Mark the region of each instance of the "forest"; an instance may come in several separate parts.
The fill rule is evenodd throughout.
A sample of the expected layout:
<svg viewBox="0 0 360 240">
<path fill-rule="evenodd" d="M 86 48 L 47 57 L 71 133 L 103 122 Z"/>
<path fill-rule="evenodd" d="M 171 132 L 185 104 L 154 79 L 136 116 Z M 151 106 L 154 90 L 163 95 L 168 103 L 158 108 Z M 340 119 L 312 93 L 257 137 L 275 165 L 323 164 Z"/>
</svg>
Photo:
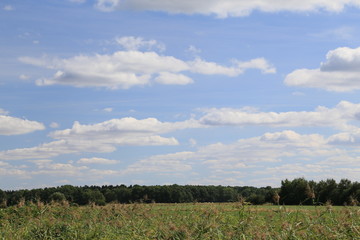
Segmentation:
<svg viewBox="0 0 360 240">
<path fill-rule="evenodd" d="M 347 205 L 349 206 L 358 205 L 360 201 L 360 183 L 351 181 L 347 179 L 343 179 L 337 182 L 333 179 L 324 180 L 317 182 L 313 181 L 309 181 L 303 178 L 297 178 L 292 180 L 282 180 L 280 188 L 273 188 L 269 186 L 260 188 L 248 186 L 213 186 L 179 185 L 147 186 L 133 185 L 127 186 L 123 185 L 85 186 L 79 186 L 65 185 L 58 187 L 53 187 L 25 190 L 0 190 L 0 207 L 4 208 L 10 206 L 29 203 L 41 202 L 45 203 L 58 202 L 67 202 L 74 205 L 84 205 L 93 204 L 102 206 L 108 203 L 178 203 L 201 202 L 231 202 L 242 201 L 248 204 L 258 205 L 265 204 L 292 205 L 323 205 L 327 204 L 336 205 Z"/>
</svg>

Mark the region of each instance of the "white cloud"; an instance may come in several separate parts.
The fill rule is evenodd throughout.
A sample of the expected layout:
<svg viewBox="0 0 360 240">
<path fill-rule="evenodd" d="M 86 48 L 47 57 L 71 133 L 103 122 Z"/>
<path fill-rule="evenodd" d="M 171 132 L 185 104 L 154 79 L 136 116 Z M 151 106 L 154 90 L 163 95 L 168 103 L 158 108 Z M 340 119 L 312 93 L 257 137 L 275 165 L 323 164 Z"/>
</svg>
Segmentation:
<svg viewBox="0 0 360 240">
<path fill-rule="evenodd" d="M 246 62 L 242 62 L 237 60 L 232 60 L 232 66 L 224 66 L 214 62 L 208 62 L 199 58 L 192 61 L 184 61 L 171 56 L 164 56 L 154 52 L 128 51 L 119 51 L 109 55 L 101 55 L 89 56 L 81 55 L 66 59 L 52 59 L 45 56 L 41 58 L 23 57 L 18 58 L 21 62 L 44 68 L 53 69 L 56 73 L 50 78 L 42 78 L 37 80 L 36 84 L 41 86 L 58 84 L 79 87 L 104 87 L 112 89 L 127 89 L 134 86 L 142 86 L 147 85 L 154 81 L 161 84 L 171 84 L 182 85 L 189 84 L 193 82 L 191 78 L 185 75 L 186 72 L 209 75 L 218 74 L 233 77 L 243 74 L 245 70 L 254 68 L 260 70 L 264 73 L 273 73 L 276 71 L 265 59 L 261 58 L 253 59 Z"/>
<path fill-rule="evenodd" d="M 169 122 L 161 122 L 154 118 L 139 120 L 132 118 L 124 118 L 120 119 L 114 119 L 100 123 L 91 125 L 85 125 L 75 122 L 71 129 L 60 130 L 50 133 L 50 137 L 57 140 L 52 142 L 42 144 L 38 146 L 30 148 L 22 148 L 4 151 L 0 152 L 0 160 L 38 159 L 49 158 L 65 154 L 69 154 L 89 152 L 95 153 L 112 152 L 116 150 L 116 146 L 132 145 L 137 146 L 149 146 L 172 145 L 179 145 L 178 141 L 172 137 L 163 137 L 158 134 L 171 132 L 177 130 L 189 128 L 203 127 L 194 120 L 173 123 Z"/>
<path fill-rule="evenodd" d="M 256 10 L 267 12 L 289 11 L 298 12 L 310 12 L 319 11 L 340 12 L 347 6 L 352 6 L 359 7 L 360 1 L 358 0 L 339 0 L 325 1 L 321 0 L 301 1 L 301 2 L 294 0 L 266 0 L 250 1 L 240 0 L 236 1 L 232 0 L 202 0 L 192 1 L 174 0 L 170 2 L 167 0 L 151 0 L 153 1 L 141 0 L 124 1 L 116 0 L 97 0 L 96 7 L 102 11 L 127 10 L 152 11 L 161 11 L 176 14 L 193 14 L 214 15 L 219 18 L 247 16 Z"/>
<path fill-rule="evenodd" d="M 86 175 L 91 175 L 89 174 L 91 170 L 86 166 L 75 166 L 70 163 L 57 163 L 52 161 L 52 160 L 45 159 L 43 160 L 34 160 L 30 161 L 32 162 L 36 165 L 37 169 L 28 172 L 29 175 L 47 175 L 64 177 L 65 176 L 76 176 L 78 177 Z"/>
<path fill-rule="evenodd" d="M 57 60 L 57 59 L 49 60 L 25 57 L 19 59 L 20 61 L 37 66 L 46 67 L 52 69 L 58 69 L 54 76 L 48 80 L 47 78 L 37 80 L 37 85 L 51 85 L 55 84 L 70 85 L 78 87 L 105 87 L 115 89 L 119 88 L 126 89 L 138 85 L 146 85 L 150 83 L 152 75 L 161 72 L 178 72 L 188 70 L 187 64 L 180 60 L 170 56 L 161 56 L 154 52 L 124 51 L 120 51 L 110 55 L 78 56 L 68 59 Z"/>
<path fill-rule="evenodd" d="M 360 89 L 360 48 L 354 48 L 342 47 L 329 51 L 326 56 L 326 61 L 317 69 L 298 69 L 287 75 L 284 82 L 290 86 L 308 87 L 325 89 L 329 91 L 344 92 L 352 91 Z"/>
<path fill-rule="evenodd" d="M 261 112 L 245 109 L 236 109 L 226 108 L 205 110 L 205 115 L 198 120 L 203 124 L 208 125 L 228 125 L 235 126 L 258 125 L 277 127 L 333 127 L 344 130 L 349 130 L 357 127 L 350 125 L 351 121 L 358 121 L 360 114 L 360 104 L 356 104 L 345 101 L 342 101 L 333 108 L 328 108 L 321 106 L 317 107 L 315 111 L 287 112 L 283 112 L 279 113 L 275 112 Z"/>
<path fill-rule="evenodd" d="M 214 62 L 208 62 L 203 60 L 197 57 L 194 61 L 189 62 L 192 72 L 209 75 L 219 74 L 228 76 L 233 77 L 243 74 L 245 70 L 250 69 L 258 69 L 265 73 L 275 73 L 276 71 L 265 59 L 261 58 L 253 59 L 246 62 L 242 62 L 237 60 L 233 60 L 233 66 L 229 67 L 223 66 L 218 64 Z"/>
<path fill-rule="evenodd" d="M 358 129 L 351 129 L 351 131 L 343 132 L 335 134 L 329 137 L 328 140 L 329 144 L 338 145 L 355 147 L 359 146 L 360 142 L 360 128 L 356 128 Z"/>
<path fill-rule="evenodd" d="M 242 179 L 247 176 L 254 175 L 256 171 L 259 171 L 269 164 L 273 169 L 278 168 L 286 168 L 288 159 L 291 158 L 291 161 L 300 163 L 301 166 L 305 160 L 307 165 L 314 164 L 319 160 L 335 156 L 344 153 L 328 144 L 326 139 L 320 135 L 316 134 L 302 135 L 292 131 L 288 130 L 280 132 L 268 133 L 261 136 L 239 140 L 233 143 L 229 144 L 218 143 L 200 147 L 196 151 L 190 152 L 179 152 L 170 154 L 156 155 L 140 161 L 131 165 L 122 172 L 128 174 L 146 172 L 162 173 L 165 172 L 188 172 L 194 169 L 207 167 L 211 176 L 218 175 L 223 179 L 233 174 L 238 175 L 242 175 Z M 303 168 L 298 168 L 298 171 L 303 171 Z M 263 173 L 264 177 L 269 174 Z"/>
<path fill-rule="evenodd" d="M 131 174 L 145 172 L 158 172 L 165 173 L 186 172 L 192 170 L 191 164 L 189 164 L 186 160 L 190 158 L 194 155 L 192 152 L 179 152 L 179 153 L 160 155 L 153 156 L 149 158 L 141 160 L 131 165 L 121 173 L 126 174 Z"/>
<path fill-rule="evenodd" d="M 11 11 L 14 10 L 14 7 L 10 5 L 5 5 L 3 8 L 3 10 L 7 11 Z"/>
<path fill-rule="evenodd" d="M 11 150 L 1 151 L 0 154 L 0 160 L 11 160 L 34 159 L 39 159 L 55 157 L 61 155 L 66 154 L 70 154 L 88 152 L 111 152 L 116 150 L 116 148 L 109 144 L 102 144 L 97 142 L 91 141 L 79 141 L 63 140 L 53 141 L 54 142 L 45 143 L 35 147 L 25 148 L 20 148 Z"/>
<path fill-rule="evenodd" d="M 0 135 L 7 135 L 7 136 L 11 135 L 15 135 L 24 134 L 39 130 L 43 130 L 46 128 L 45 127 L 42 123 L 14 117 L 4 115 L 0 115 Z M 0 114 L 6 114 L 7 112 L 1 109 L 0 110 Z"/>
<path fill-rule="evenodd" d="M 72 139 L 76 138 L 77 140 L 96 139 L 104 139 L 104 142 L 111 141 L 111 142 L 126 143 L 136 142 L 141 139 L 145 140 L 137 143 L 142 146 L 145 143 L 150 143 L 153 138 L 155 146 L 157 143 L 157 139 L 164 143 L 177 144 L 174 138 L 161 138 L 153 134 L 158 134 L 165 133 L 181 129 L 196 127 L 201 126 L 194 120 L 190 120 L 182 122 L 161 122 L 154 118 L 150 118 L 139 120 L 129 117 L 125 118 L 109 120 L 101 123 L 90 125 L 82 125 L 76 121 L 71 129 L 55 131 L 49 135 L 55 139 Z"/>
<path fill-rule="evenodd" d="M 326 61 L 325 63 L 321 63 L 321 67 L 320 70 L 323 71 L 327 71 L 332 72 L 336 71 L 353 72 L 360 72 L 360 48 L 356 48 L 354 49 L 346 47 L 342 47 L 328 52 L 326 56 Z"/>
<path fill-rule="evenodd" d="M 156 82 L 161 84 L 168 85 L 187 85 L 193 83 L 193 80 L 190 78 L 182 74 L 177 74 L 166 72 L 161 72 L 155 79 Z"/>
<path fill-rule="evenodd" d="M 12 165 L 6 162 L 4 162 L 0 161 L 0 176 L 4 177 L 5 176 L 14 176 L 20 178 L 29 178 L 29 176 L 25 170 L 23 170 L 27 168 L 23 166 L 24 165 L 18 166 Z"/>
<path fill-rule="evenodd" d="M 159 50 L 161 52 L 165 51 L 165 45 L 156 41 L 157 40 L 150 39 L 152 40 L 144 40 L 143 38 L 139 37 L 130 36 L 127 36 L 123 37 L 118 37 L 115 39 L 118 44 L 122 46 L 125 50 L 132 51 L 137 51 L 141 49 L 150 50 L 154 49 L 154 48 Z"/>
<path fill-rule="evenodd" d="M 269 74 L 270 73 L 276 73 L 276 70 L 266 59 L 262 58 L 255 58 L 257 59 L 253 59 L 247 62 L 243 62 L 236 60 L 234 60 L 234 62 L 238 67 L 240 69 L 258 69 L 265 73 Z"/>
<path fill-rule="evenodd" d="M 79 179 L 83 179 L 87 181 L 102 178 L 107 175 L 112 175 L 118 173 L 118 171 L 110 170 L 99 170 L 90 168 L 86 166 L 76 166 L 71 163 L 63 163 L 55 162 L 49 159 L 42 159 L 38 160 L 32 160 L 28 161 L 35 165 L 35 168 L 28 166 L 24 169 L 18 168 L 20 167 L 8 165 L 4 170 L 3 174 L 0 166 L 0 175 L 7 175 L 6 171 L 13 170 L 9 173 L 13 175 L 18 175 L 21 177 L 29 178 L 33 178 L 37 176 L 41 176 L 48 175 L 58 179 L 53 182 L 58 183 L 66 183 L 70 182 L 66 179 L 62 179 L 65 177 L 76 177 L 79 181 Z M 52 186 L 51 181 L 45 186 Z"/>
<path fill-rule="evenodd" d="M 359 161 L 357 149 L 346 149 L 329 143 L 328 139 L 318 134 L 300 134 L 290 130 L 286 131 L 267 133 L 257 137 L 242 139 L 230 144 L 218 143 L 200 147 L 196 151 L 188 152 L 180 152 L 153 156 L 142 160 L 131 165 L 120 174 L 141 174 L 145 173 L 157 175 L 170 174 L 182 174 L 183 179 L 192 179 L 186 184 L 209 184 L 217 182 L 228 184 L 237 185 L 236 182 L 246 184 L 264 186 L 264 182 L 268 182 L 268 185 L 274 186 L 279 185 L 280 181 L 286 178 L 292 179 L 298 177 L 305 177 L 311 179 L 320 180 L 332 177 L 335 170 L 334 166 L 346 165 L 351 167 L 343 168 L 337 178 L 343 178 L 349 176 L 357 180 L 359 169 Z M 200 174 L 196 169 L 202 169 Z M 206 177 L 202 174 L 206 172 Z"/>
<path fill-rule="evenodd" d="M 187 52 L 191 54 L 196 56 L 197 55 L 201 53 L 201 49 L 199 49 L 192 45 L 190 45 L 187 50 Z"/>
<path fill-rule="evenodd" d="M 116 160 L 112 160 L 103 158 L 94 157 L 92 158 L 82 158 L 76 162 L 79 164 L 116 164 L 120 162 Z"/>
<path fill-rule="evenodd" d="M 214 62 L 208 62 L 203 60 L 199 58 L 198 58 L 193 61 L 189 63 L 191 67 L 193 72 L 208 75 L 213 75 L 218 74 L 233 77 L 237 76 L 243 73 L 243 69 L 239 68 L 234 67 L 236 66 L 229 67 L 223 66 L 218 64 Z"/>
</svg>

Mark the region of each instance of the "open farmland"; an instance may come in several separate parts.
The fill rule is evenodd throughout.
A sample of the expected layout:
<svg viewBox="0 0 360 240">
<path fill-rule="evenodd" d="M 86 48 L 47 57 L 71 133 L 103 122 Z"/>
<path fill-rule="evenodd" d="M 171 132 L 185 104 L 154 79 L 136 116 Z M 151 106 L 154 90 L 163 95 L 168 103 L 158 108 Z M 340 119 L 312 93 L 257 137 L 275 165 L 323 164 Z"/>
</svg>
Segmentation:
<svg viewBox="0 0 360 240">
<path fill-rule="evenodd" d="M 201 203 L 179 204 L 108 204 L 104 206 L 70 206 L 66 204 L 30 204 L 0 209 L 0 239 L 115 239 L 360 239 L 360 207 L 310 206 L 259 206 L 245 205 L 238 203 Z"/>
</svg>

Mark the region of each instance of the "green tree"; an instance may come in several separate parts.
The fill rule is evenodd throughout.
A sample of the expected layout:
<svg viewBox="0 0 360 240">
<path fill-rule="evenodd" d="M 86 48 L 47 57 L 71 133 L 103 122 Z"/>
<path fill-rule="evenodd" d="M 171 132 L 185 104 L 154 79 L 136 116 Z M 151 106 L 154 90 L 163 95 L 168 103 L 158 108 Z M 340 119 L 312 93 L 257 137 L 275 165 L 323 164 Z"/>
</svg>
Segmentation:
<svg viewBox="0 0 360 240">
<path fill-rule="evenodd" d="M 307 204 L 311 204 L 312 202 L 313 195 L 311 194 L 312 190 L 309 185 L 308 181 L 303 178 L 297 178 L 291 181 L 288 180 L 282 181 L 281 187 L 279 195 L 280 195 L 280 200 L 281 204 L 292 205 Z"/>
<path fill-rule="evenodd" d="M 49 198 L 50 198 L 51 201 L 57 202 L 61 203 L 59 202 L 64 202 L 66 199 L 65 195 L 63 193 L 59 192 L 55 192 L 51 194 Z"/>
</svg>

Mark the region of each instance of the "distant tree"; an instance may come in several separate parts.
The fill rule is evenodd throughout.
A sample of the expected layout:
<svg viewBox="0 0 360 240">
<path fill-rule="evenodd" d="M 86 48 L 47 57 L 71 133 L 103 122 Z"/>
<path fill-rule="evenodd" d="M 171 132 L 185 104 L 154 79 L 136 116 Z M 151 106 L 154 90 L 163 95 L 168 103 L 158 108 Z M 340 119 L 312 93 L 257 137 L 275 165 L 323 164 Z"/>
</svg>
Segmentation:
<svg viewBox="0 0 360 240">
<path fill-rule="evenodd" d="M 117 201 L 120 203 L 127 203 L 131 202 L 131 189 L 123 185 L 114 190 L 116 194 L 117 198 Z"/>
<path fill-rule="evenodd" d="M 116 192 L 112 189 L 106 189 L 103 194 L 104 194 L 105 200 L 108 203 L 117 201 L 117 197 Z"/>
<path fill-rule="evenodd" d="M 0 208 L 5 208 L 7 205 L 7 196 L 5 192 L 0 189 Z"/>
<path fill-rule="evenodd" d="M 18 191 L 13 191 L 9 193 L 7 204 L 9 206 L 13 206 L 25 201 L 24 194 L 24 190 L 16 190 Z"/>
<path fill-rule="evenodd" d="M 317 201 L 318 202 L 324 204 L 327 202 L 331 202 L 332 204 L 339 205 L 344 204 L 337 201 L 337 197 L 339 193 L 337 188 L 338 186 L 335 180 L 333 179 L 328 179 L 325 181 L 320 181 L 316 186 L 315 193 Z"/>
<path fill-rule="evenodd" d="M 260 194 L 259 194 L 254 193 L 250 195 L 246 200 L 252 204 L 257 205 L 264 204 L 265 202 L 265 196 Z"/>
<path fill-rule="evenodd" d="M 55 192 L 51 194 L 49 198 L 50 200 L 51 201 L 58 202 L 60 203 L 65 201 L 66 199 L 65 195 L 63 193 L 59 192 Z"/>
<path fill-rule="evenodd" d="M 287 180 L 283 181 L 282 180 L 281 189 L 279 194 L 280 196 L 280 200 L 281 204 L 292 205 L 307 204 L 311 204 L 314 196 L 312 193 L 313 191 L 310 186 L 308 182 L 308 181 L 303 178 L 297 178 L 291 181 Z"/>
<path fill-rule="evenodd" d="M 101 193 L 99 189 L 86 189 L 84 195 L 86 196 L 87 200 L 87 204 L 92 203 L 96 203 L 94 204 L 99 205 L 101 206 L 106 204 L 104 195 Z"/>
</svg>

